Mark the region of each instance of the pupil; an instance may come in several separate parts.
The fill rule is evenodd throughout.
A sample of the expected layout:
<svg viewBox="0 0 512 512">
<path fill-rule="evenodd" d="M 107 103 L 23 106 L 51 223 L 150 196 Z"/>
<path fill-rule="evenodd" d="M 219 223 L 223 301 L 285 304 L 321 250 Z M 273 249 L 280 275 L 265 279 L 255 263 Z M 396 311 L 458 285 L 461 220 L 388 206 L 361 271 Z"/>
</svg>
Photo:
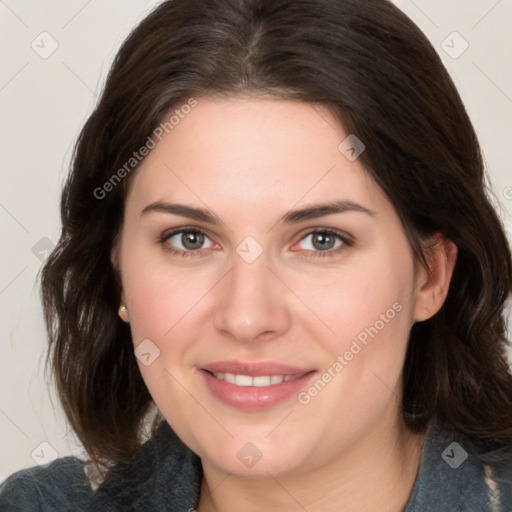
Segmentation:
<svg viewBox="0 0 512 512">
<path fill-rule="evenodd" d="M 200 248 L 203 242 L 203 238 L 204 238 L 202 234 L 197 232 L 190 232 L 182 235 L 182 242 L 184 246 L 188 249 L 195 249 Z"/>
<path fill-rule="evenodd" d="M 313 244 L 314 244 L 316 248 L 325 249 L 327 245 L 328 247 L 327 248 L 333 248 L 329 245 L 332 245 L 333 237 L 329 235 L 321 234 L 316 234 L 314 235 Z M 314 242 L 319 242 L 319 246 L 318 247 L 316 243 Z M 331 242 L 331 244 L 328 243 Z"/>
</svg>

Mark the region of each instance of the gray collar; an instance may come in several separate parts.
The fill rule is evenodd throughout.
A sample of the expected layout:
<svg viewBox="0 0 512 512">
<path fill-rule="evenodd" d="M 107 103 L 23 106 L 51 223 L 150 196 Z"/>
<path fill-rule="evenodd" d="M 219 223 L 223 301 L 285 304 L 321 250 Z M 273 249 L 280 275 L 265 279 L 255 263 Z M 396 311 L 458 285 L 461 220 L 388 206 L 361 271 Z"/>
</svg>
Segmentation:
<svg viewBox="0 0 512 512">
<path fill-rule="evenodd" d="M 429 425 L 422 455 L 420 469 L 409 500 L 403 512 L 423 512 L 433 510 L 437 512 L 512 512 L 511 474 L 512 469 L 503 457 L 485 462 L 485 456 L 478 455 L 475 447 L 468 438 L 460 433 L 451 431 L 445 428 L 439 419 L 433 419 Z"/>
</svg>

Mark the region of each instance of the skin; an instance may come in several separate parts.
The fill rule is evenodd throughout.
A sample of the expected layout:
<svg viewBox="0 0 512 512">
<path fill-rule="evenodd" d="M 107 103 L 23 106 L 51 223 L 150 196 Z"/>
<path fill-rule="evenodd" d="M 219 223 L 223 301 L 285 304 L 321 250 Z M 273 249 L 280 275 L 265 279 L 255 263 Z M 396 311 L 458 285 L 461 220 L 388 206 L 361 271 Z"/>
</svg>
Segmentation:
<svg viewBox="0 0 512 512">
<path fill-rule="evenodd" d="M 201 457 L 204 475 L 198 511 L 230 511 L 241 510 L 400 511 L 407 501 L 417 475 L 425 435 L 407 431 L 400 415 L 402 367 L 412 323 L 432 317 L 445 301 L 456 257 L 456 246 L 439 236 L 433 238 L 434 248 L 427 256 L 431 272 L 414 265 L 414 257 L 395 208 L 365 171 L 360 159 L 349 161 L 337 148 L 348 135 L 327 109 L 299 102 L 247 96 L 226 99 L 198 98 L 198 105 L 155 147 L 137 172 L 126 200 L 124 222 L 111 260 L 120 270 L 126 311 L 119 314 L 130 323 L 135 347 L 148 338 L 161 352 L 148 367 L 138 361 L 142 376 L 158 408 L 183 441 Z M 353 339 L 398 303 L 402 308 L 308 404 L 300 404 L 295 396 L 265 411 L 245 411 L 224 404 L 211 395 L 196 367 L 219 360 L 274 361 L 324 372 L 350 348 Z M 277 221 L 290 210 L 337 200 L 350 200 L 373 211 L 374 215 L 351 211 L 286 225 Z M 223 222 L 217 226 L 167 213 L 141 211 L 154 201 L 172 201 L 208 210 Z M 351 236 L 352 246 L 337 240 L 327 247 L 332 255 L 314 256 L 325 251 L 310 233 L 314 228 L 335 229 Z M 200 228 L 207 235 L 197 248 L 179 235 L 161 242 L 162 233 L 178 227 Z M 264 252 L 250 264 L 235 251 L 248 235 L 255 239 Z M 242 464 L 236 454 L 249 441 L 261 451 L 261 458 L 251 469 Z M 187 258 L 170 253 L 165 247 L 189 251 Z"/>
</svg>

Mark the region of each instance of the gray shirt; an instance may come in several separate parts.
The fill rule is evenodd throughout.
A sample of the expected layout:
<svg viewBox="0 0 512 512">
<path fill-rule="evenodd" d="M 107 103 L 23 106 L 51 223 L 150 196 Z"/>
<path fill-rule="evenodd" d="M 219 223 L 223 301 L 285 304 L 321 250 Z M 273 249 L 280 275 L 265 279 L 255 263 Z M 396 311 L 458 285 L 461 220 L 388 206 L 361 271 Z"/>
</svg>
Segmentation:
<svg viewBox="0 0 512 512">
<path fill-rule="evenodd" d="M 0 512 L 53 511 L 93 511 L 193 512 L 197 506 L 202 475 L 200 459 L 182 443 L 167 423 L 163 422 L 150 440 L 145 443 L 130 460 L 117 466 L 94 493 L 91 489 L 81 464 L 75 457 L 64 457 L 56 460 L 46 467 L 34 467 L 14 473 L 0 487 Z M 472 443 L 462 435 L 449 433 L 441 427 L 440 421 L 432 421 L 429 425 L 421 459 L 420 469 L 410 497 L 403 512 L 512 512 L 512 462 L 502 457 L 491 461 L 484 461 L 478 456 Z"/>
</svg>

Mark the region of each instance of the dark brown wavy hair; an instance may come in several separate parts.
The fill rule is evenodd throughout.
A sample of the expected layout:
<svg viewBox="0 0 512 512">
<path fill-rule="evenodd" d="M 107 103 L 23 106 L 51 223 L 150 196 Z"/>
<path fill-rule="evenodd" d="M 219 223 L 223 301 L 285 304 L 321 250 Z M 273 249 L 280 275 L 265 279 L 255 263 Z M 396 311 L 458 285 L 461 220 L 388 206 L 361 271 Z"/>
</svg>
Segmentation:
<svg viewBox="0 0 512 512">
<path fill-rule="evenodd" d="M 448 426 L 471 437 L 481 450 L 512 449 L 512 380 L 508 360 L 504 304 L 512 289 L 512 258 L 503 227 L 489 199 L 480 147 L 460 96 L 431 43 L 410 19 L 387 0 L 171 0 L 163 2 L 135 28 L 116 55 L 98 104 L 81 131 L 61 201 L 62 233 L 58 244 L 42 269 L 42 295 L 49 338 L 48 362 L 70 425 L 94 462 L 106 465 L 127 459 L 141 443 L 141 430 L 155 407 L 136 364 L 129 327 L 119 319 L 120 281 L 109 257 L 123 220 L 124 198 L 137 166 L 113 187 L 104 186 L 147 141 L 152 132 L 175 109 L 193 97 L 263 94 L 327 106 L 348 133 L 355 133 L 367 146 L 360 158 L 368 172 L 397 209 L 417 261 L 425 264 L 422 241 L 439 232 L 457 245 L 458 256 L 448 296 L 441 310 L 432 318 L 412 326 L 403 374 L 403 417 L 413 431 L 423 430 L 434 415 L 442 417 Z"/>
</svg>

